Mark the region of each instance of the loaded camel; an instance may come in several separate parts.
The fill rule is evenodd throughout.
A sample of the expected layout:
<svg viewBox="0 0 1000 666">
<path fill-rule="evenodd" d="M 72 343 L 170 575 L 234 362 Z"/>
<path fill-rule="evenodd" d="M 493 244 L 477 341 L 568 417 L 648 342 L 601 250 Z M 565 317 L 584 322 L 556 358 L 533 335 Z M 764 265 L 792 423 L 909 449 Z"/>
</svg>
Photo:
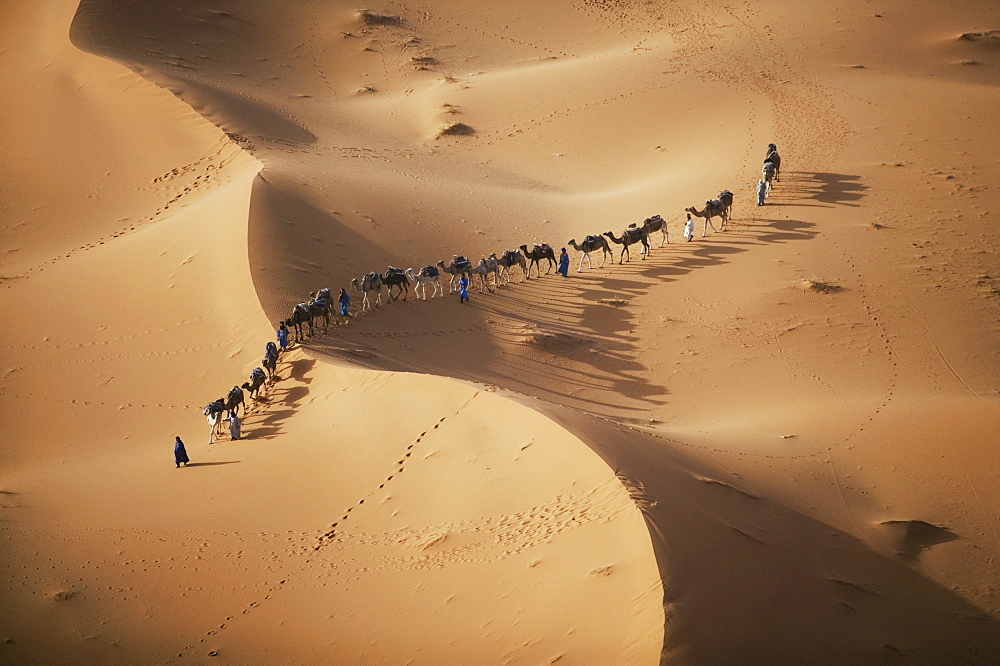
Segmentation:
<svg viewBox="0 0 1000 666">
<path fill-rule="evenodd" d="M 495 274 L 498 269 L 495 265 L 492 269 L 488 263 L 486 258 L 482 258 L 476 266 L 470 269 L 470 274 L 477 275 L 480 277 L 480 284 L 479 293 L 483 292 L 484 285 L 488 291 L 492 293 L 494 289 L 490 285 L 488 276 L 491 272 Z"/>
<path fill-rule="evenodd" d="M 718 198 L 725 208 L 725 219 L 727 223 L 732 217 L 733 193 L 727 189 L 725 189 L 719 193 Z"/>
<path fill-rule="evenodd" d="M 526 275 L 530 279 L 530 270 L 533 265 L 536 269 L 536 274 L 540 279 L 540 259 L 546 259 L 550 262 L 546 274 L 550 273 L 556 264 L 556 262 L 553 248 L 545 243 L 540 244 L 535 244 L 530 253 L 525 245 L 518 246 L 524 256 L 529 262 Z"/>
<path fill-rule="evenodd" d="M 391 302 L 401 294 L 405 302 L 409 289 L 409 280 L 403 270 L 390 266 L 384 276 L 382 276 L 382 282 L 387 286 L 387 292 Z M 392 289 L 394 287 L 398 288 L 398 292 L 396 297 L 393 296 Z"/>
<path fill-rule="evenodd" d="M 774 165 L 774 179 L 776 182 L 780 182 L 780 176 L 781 158 L 776 148 L 775 144 L 769 144 L 766 156 L 764 160 L 765 164 L 769 162 Z"/>
<path fill-rule="evenodd" d="M 225 400 L 221 398 L 207 404 L 203 411 L 205 417 L 211 428 L 210 433 L 209 444 L 211 444 L 214 438 L 222 435 L 222 415 L 225 409 Z"/>
<path fill-rule="evenodd" d="M 769 161 L 765 161 L 762 167 L 762 178 L 766 184 L 766 194 L 769 195 L 772 188 L 772 181 L 776 179 L 777 171 L 774 163 Z"/>
<path fill-rule="evenodd" d="M 527 278 L 526 259 L 520 250 L 506 250 L 501 257 L 497 258 L 494 252 L 490 256 L 496 259 L 498 264 L 498 275 L 502 280 L 505 276 L 508 283 L 510 282 L 509 269 L 514 265 L 519 265 L 522 272 L 522 277 L 520 281 L 522 282 Z"/>
<path fill-rule="evenodd" d="M 296 340 L 300 340 L 304 339 L 303 328 L 303 324 L 308 324 L 310 337 L 313 333 L 313 329 L 312 314 L 310 306 L 306 303 L 299 303 L 294 306 L 292 314 L 286 321 L 286 325 L 290 327 L 294 332 L 294 336 Z"/>
<path fill-rule="evenodd" d="M 245 415 L 246 409 L 243 390 L 238 386 L 232 386 L 224 401 L 224 409 L 231 412 L 238 414 L 239 408 L 242 406 Z"/>
<path fill-rule="evenodd" d="M 258 399 L 260 390 L 266 381 L 266 372 L 260 367 L 256 367 L 251 372 L 249 376 L 249 381 L 242 384 L 241 388 L 247 390 L 251 399 L 256 400 Z"/>
<path fill-rule="evenodd" d="M 426 292 L 427 284 L 431 284 L 432 288 L 432 292 L 431 299 L 440 294 L 443 298 L 443 288 L 441 284 L 440 271 L 436 266 L 429 265 L 420 269 L 420 271 L 415 273 L 413 268 L 406 269 L 405 273 L 409 279 L 415 283 L 414 290 L 416 297 L 423 300 L 427 299 Z"/>
<path fill-rule="evenodd" d="M 613 254 L 606 239 L 601 235 L 589 235 L 584 238 L 583 243 L 578 245 L 574 239 L 569 240 L 568 244 L 572 246 L 575 250 L 582 253 L 577 272 L 581 272 L 584 259 L 586 259 L 589 268 L 592 268 L 592 262 L 590 257 L 590 253 L 599 248 L 602 250 L 601 267 L 606 263 L 607 256 L 611 255 L 613 261 Z"/>
<path fill-rule="evenodd" d="M 333 300 L 329 288 L 324 288 L 316 292 L 310 294 L 310 299 L 307 304 L 310 309 L 310 314 L 313 320 L 321 318 L 324 322 L 324 333 L 327 331 L 330 323 L 333 306 Z"/>
<path fill-rule="evenodd" d="M 363 293 L 363 299 L 362 312 L 372 308 L 369 298 L 369 292 L 375 291 L 376 295 L 376 306 L 381 304 L 381 288 L 383 283 L 381 275 L 376 272 L 372 272 L 359 279 L 352 279 L 350 284 Z"/>
<path fill-rule="evenodd" d="M 706 236 L 708 227 L 711 226 L 713 232 L 717 231 L 711 221 L 712 217 L 720 216 L 722 220 L 721 230 L 725 231 L 725 226 L 727 221 L 726 212 L 726 207 L 718 200 L 707 200 L 703 211 L 698 211 L 694 206 L 684 209 L 696 217 L 705 218 L 705 223 L 702 236 Z"/>
<path fill-rule="evenodd" d="M 269 383 L 273 383 L 276 373 L 276 367 L 278 356 L 276 349 L 268 347 L 261 361 L 262 367 L 266 370 Z"/>
<path fill-rule="evenodd" d="M 645 229 L 647 237 L 660 230 L 662 236 L 660 247 L 669 242 L 667 223 L 660 215 L 655 215 L 643 221 L 643 228 Z"/>
<path fill-rule="evenodd" d="M 472 264 L 466 257 L 458 255 L 454 255 L 451 261 L 446 265 L 443 260 L 437 262 L 437 266 L 444 272 L 448 273 L 452 276 L 449 281 L 449 293 L 453 293 L 456 289 L 455 285 L 459 279 L 461 275 L 471 275 Z"/>
<path fill-rule="evenodd" d="M 624 230 L 620 238 L 616 237 L 613 232 L 609 231 L 604 233 L 612 242 L 623 246 L 620 258 L 619 264 L 622 264 L 626 255 L 630 258 L 629 246 L 637 243 L 641 243 L 644 249 L 642 253 L 643 261 L 649 249 L 648 234 L 644 227 L 638 227 L 634 224 Z"/>
</svg>

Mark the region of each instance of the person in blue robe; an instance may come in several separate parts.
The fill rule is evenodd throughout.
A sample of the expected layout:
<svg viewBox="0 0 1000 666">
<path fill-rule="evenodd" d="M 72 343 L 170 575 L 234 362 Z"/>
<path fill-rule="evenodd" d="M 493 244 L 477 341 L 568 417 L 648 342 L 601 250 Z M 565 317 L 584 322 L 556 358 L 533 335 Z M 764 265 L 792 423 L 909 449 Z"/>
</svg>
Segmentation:
<svg viewBox="0 0 1000 666">
<path fill-rule="evenodd" d="M 570 260 L 567 252 L 566 248 L 562 248 L 560 256 L 559 256 L 557 273 L 558 272 L 564 277 L 568 277 L 568 272 Z"/>
<path fill-rule="evenodd" d="M 174 454 L 176 467 L 179 468 L 183 462 L 186 467 L 189 462 L 189 458 L 184 444 L 179 436 L 175 436 Z"/>
</svg>

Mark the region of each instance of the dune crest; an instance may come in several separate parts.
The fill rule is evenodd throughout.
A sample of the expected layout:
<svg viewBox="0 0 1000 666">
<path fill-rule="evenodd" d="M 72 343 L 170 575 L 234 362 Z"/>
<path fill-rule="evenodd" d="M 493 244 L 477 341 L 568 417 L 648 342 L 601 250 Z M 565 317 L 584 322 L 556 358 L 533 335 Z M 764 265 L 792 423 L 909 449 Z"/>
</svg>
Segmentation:
<svg viewBox="0 0 1000 666">
<path fill-rule="evenodd" d="M 437 2 L 430 6 L 288 2 L 170 4 L 15 0 L 0 7 L 4 205 L 0 287 L 11 322 L 0 338 L 0 409 L 8 418 L 0 460 L 0 531 L 4 540 L 1 662 L 167 663 L 216 657 L 236 663 L 834 663 L 992 663 L 1000 659 L 1000 624 L 993 585 L 1000 556 L 995 458 L 1000 334 L 997 328 L 997 137 L 981 128 L 995 110 L 999 57 L 988 3 L 870 6 L 858 0 L 793 12 L 783 3 L 720 5 L 691 2 Z M 512 266 L 511 282 L 425 300 L 386 297 L 365 313 L 352 282 L 373 271 L 472 261 L 540 243 L 571 253 L 569 275 Z M 211 437 L 202 409 L 250 377 L 281 319 L 322 288 L 349 290 L 351 318 L 334 317 L 281 355 L 275 381 L 247 400 L 241 440 Z M 614 234 L 659 215 L 670 234 L 584 269 L 569 239 Z M 703 210 L 726 189 L 735 194 L 727 227 L 696 221 L 694 238 L 684 240 L 685 209 Z M 783 163 L 762 206 L 754 194 L 767 144 L 776 143 Z M 171 454 L 179 434 L 191 459 L 182 467 Z"/>
</svg>

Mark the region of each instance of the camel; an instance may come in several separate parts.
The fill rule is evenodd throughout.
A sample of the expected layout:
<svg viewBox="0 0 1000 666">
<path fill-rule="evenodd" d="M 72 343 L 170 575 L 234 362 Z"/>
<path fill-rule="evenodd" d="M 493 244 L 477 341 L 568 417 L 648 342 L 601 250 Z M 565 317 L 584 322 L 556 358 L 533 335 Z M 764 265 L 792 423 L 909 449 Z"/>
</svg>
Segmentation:
<svg viewBox="0 0 1000 666">
<path fill-rule="evenodd" d="M 769 195 L 772 188 L 772 181 L 776 176 L 776 168 L 773 162 L 768 161 L 763 163 L 762 172 L 762 177 L 766 184 L 766 189 L 767 195 Z"/>
<path fill-rule="evenodd" d="M 643 221 L 643 228 L 645 229 L 647 237 L 656 232 L 656 231 L 660 231 L 662 236 L 660 248 L 669 241 L 667 221 L 659 215 L 655 215 Z"/>
<path fill-rule="evenodd" d="M 328 330 L 331 318 L 333 307 L 333 299 L 329 288 L 323 288 L 316 292 L 310 294 L 310 299 L 308 303 L 312 319 L 322 318 L 324 321 L 324 333 Z"/>
<path fill-rule="evenodd" d="M 550 262 L 546 274 L 550 273 L 556 264 L 554 250 L 547 244 L 543 243 L 541 244 L 535 244 L 530 253 L 527 249 L 526 244 L 519 247 L 523 255 L 528 261 L 527 275 L 530 279 L 530 270 L 533 265 L 536 269 L 536 274 L 540 279 L 540 259 L 546 259 Z"/>
<path fill-rule="evenodd" d="M 780 182 L 780 172 L 781 158 L 777 150 L 770 151 L 765 159 L 765 164 L 770 163 L 774 165 L 774 179 L 776 182 Z"/>
<path fill-rule="evenodd" d="M 711 218 L 717 216 L 721 217 L 723 221 L 720 228 L 724 231 L 727 219 L 724 215 L 725 211 L 725 206 L 718 200 L 706 200 L 704 210 L 699 211 L 694 207 L 687 208 L 684 210 L 699 218 L 700 217 L 705 219 L 705 224 L 703 230 L 703 237 L 707 235 L 707 228 L 711 225 L 713 232 L 717 231 L 711 222 Z"/>
<path fill-rule="evenodd" d="M 443 298 L 443 288 L 441 284 L 440 271 L 436 266 L 429 265 L 424 267 L 416 274 L 413 268 L 408 268 L 405 272 L 408 278 L 415 283 L 414 291 L 418 299 L 426 300 L 426 289 L 428 283 L 432 285 L 432 299 L 440 293 Z"/>
<path fill-rule="evenodd" d="M 362 312 L 372 309 L 369 299 L 369 292 L 374 291 L 376 294 L 376 306 L 381 305 L 381 295 L 382 279 L 379 273 L 373 272 L 366 275 L 359 279 L 352 279 L 350 284 L 363 293 L 363 299 Z"/>
<path fill-rule="evenodd" d="M 312 316 L 310 306 L 306 303 L 300 303 L 294 306 L 291 317 L 286 321 L 286 325 L 290 326 L 295 333 L 295 338 L 301 341 L 304 337 L 303 332 L 303 324 L 308 324 L 309 328 L 309 334 L 312 335 L 313 331 Z"/>
<path fill-rule="evenodd" d="M 224 402 L 224 409 L 237 414 L 242 405 L 245 414 L 246 410 L 243 391 L 241 387 L 237 386 L 233 386 L 228 393 Z"/>
<path fill-rule="evenodd" d="M 382 282 L 387 286 L 387 292 L 391 302 L 396 299 L 391 292 L 394 286 L 398 289 L 397 297 L 401 294 L 405 302 L 409 289 L 409 280 L 403 270 L 390 266 L 384 276 L 382 276 Z"/>
<path fill-rule="evenodd" d="M 726 188 L 718 194 L 718 200 L 725 206 L 725 219 L 727 223 L 732 218 L 732 209 L 734 194 Z"/>
<path fill-rule="evenodd" d="M 477 265 L 470 270 L 471 274 L 480 276 L 480 284 L 479 293 L 483 292 L 484 285 L 488 291 L 492 293 L 494 289 L 490 286 L 488 276 L 491 273 L 495 273 L 495 270 L 490 268 L 485 258 L 483 258 Z"/>
<path fill-rule="evenodd" d="M 582 244 L 578 245 L 574 239 L 569 240 L 568 244 L 572 246 L 575 250 L 582 253 L 577 272 L 582 272 L 582 265 L 585 258 L 589 268 L 592 268 L 592 262 L 590 257 L 590 253 L 599 248 L 602 250 L 602 255 L 601 268 L 606 262 L 607 255 L 611 255 L 613 261 L 613 254 L 606 239 L 601 235 L 588 235 L 584 239 Z"/>
<path fill-rule="evenodd" d="M 611 231 L 605 232 L 603 235 L 608 237 L 612 241 L 617 244 L 623 245 L 619 263 L 623 263 L 625 255 L 628 255 L 630 260 L 629 246 L 640 242 L 643 246 L 642 259 L 644 260 L 649 249 L 648 234 L 645 227 L 638 227 L 633 224 L 623 232 L 620 238 L 616 237 Z"/>
<path fill-rule="evenodd" d="M 209 442 L 210 445 L 216 436 L 221 436 L 222 432 L 222 415 L 225 409 L 225 400 L 221 398 L 207 404 L 202 413 L 211 427 Z"/>
<path fill-rule="evenodd" d="M 449 282 L 449 293 L 453 293 L 456 289 L 455 285 L 462 274 L 471 275 L 472 264 L 466 257 L 458 255 L 454 255 L 451 261 L 446 265 L 443 260 L 437 262 L 437 265 L 442 271 L 451 275 Z"/>
<path fill-rule="evenodd" d="M 276 365 L 278 357 L 276 353 L 273 353 L 268 349 L 262 359 L 261 364 L 266 371 L 267 371 L 269 383 L 273 383 L 276 373 Z"/>
<path fill-rule="evenodd" d="M 495 253 L 491 253 L 490 255 L 481 259 L 480 266 L 485 267 L 486 273 L 493 275 L 493 279 L 494 287 L 497 288 L 500 286 L 500 265 Z"/>
<path fill-rule="evenodd" d="M 258 398 L 261 387 L 266 383 L 266 374 L 262 367 L 256 367 L 250 372 L 249 381 L 242 384 L 241 388 L 247 390 L 251 399 L 255 400 Z"/>
<path fill-rule="evenodd" d="M 527 278 L 527 272 L 526 268 L 527 264 L 525 257 L 520 250 L 507 250 L 501 257 L 497 258 L 494 252 L 490 256 L 496 259 L 499 267 L 498 275 L 501 279 L 505 276 L 509 284 L 510 281 L 509 270 L 514 264 L 519 265 L 522 271 L 521 283 Z"/>
</svg>

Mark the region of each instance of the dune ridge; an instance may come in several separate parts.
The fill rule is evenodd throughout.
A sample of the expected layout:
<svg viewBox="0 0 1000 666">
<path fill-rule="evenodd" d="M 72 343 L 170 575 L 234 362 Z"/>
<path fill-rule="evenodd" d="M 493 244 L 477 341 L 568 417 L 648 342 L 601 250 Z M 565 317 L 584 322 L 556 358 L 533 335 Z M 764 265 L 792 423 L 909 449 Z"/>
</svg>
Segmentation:
<svg viewBox="0 0 1000 666">
<path fill-rule="evenodd" d="M 6 199 L 3 305 L 33 325 L 4 331 L 0 407 L 14 419 L 0 454 L 0 526 L 9 545 L 0 613 L 10 618 L 0 661 L 184 662 L 216 657 L 241 662 L 609 663 L 995 661 L 1000 638 L 996 601 L 997 345 L 993 138 L 976 131 L 995 106 L 998 79 L 987 3 L 951 8 L 848 2 L 809 11 L 779 1 L 731 6 L 682 2 L 438 3 L 429 8 L 296 2 L 157 5 L 86 1 L 5 6 L 0 75 L 15 94 L 5 100 Z M 671 242 L 629 262 L 519 282 L 459 305 L 454 297 L 382 306 L 296 345 L 245 420 L 246 440 L 209 443 L 199 408 L 255 367 L 276 322 L 308 293 L 389 265 L 418 267 L 435 261 L 626 228 L 656 212 L 668 219 Z M 738 194 L 728 231 L 681 243 L 682 211 L 727 187 Z M 781 180 L 762 209 L 750 200 L 765 145 L 773 140 L 785 159 Z M 188 441 L 191 469 L 174 470 L 167 447 L 178 432 Z"/>
</svg>

